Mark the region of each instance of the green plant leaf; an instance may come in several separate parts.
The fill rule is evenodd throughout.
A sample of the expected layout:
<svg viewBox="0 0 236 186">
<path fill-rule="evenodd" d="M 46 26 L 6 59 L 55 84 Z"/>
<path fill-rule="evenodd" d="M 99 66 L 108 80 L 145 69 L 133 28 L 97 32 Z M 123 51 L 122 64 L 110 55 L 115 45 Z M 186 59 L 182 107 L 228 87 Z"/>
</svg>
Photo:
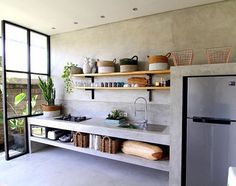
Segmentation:
<svg viewBox="0 0 236 186">
<path fill-rule="evenodd" d="M 26 98 L 26 94 L 25 93 L 21 93 L 15 96 L 14 106 L 15 105 L 16 106 L 20 103 Z"/>
</svg>

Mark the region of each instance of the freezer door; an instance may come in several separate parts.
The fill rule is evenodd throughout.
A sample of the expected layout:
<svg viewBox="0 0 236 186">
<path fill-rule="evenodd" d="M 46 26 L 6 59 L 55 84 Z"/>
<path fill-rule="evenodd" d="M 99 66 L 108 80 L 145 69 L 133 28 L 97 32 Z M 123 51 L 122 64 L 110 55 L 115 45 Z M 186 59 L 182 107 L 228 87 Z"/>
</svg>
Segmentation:
<svg viewBox="0 0 236 186">
<path fill-rule="evenodd" d="M 187 111 L 187 116 L 190 117 L 197 116 L 206 117 L 221 118 L 225 118 L 236 119 L 236 76 L 218 76 L 216 77 L 194 77 L 188 78 L 188 96 L 187 100 L 188 104 Z"/>
<path fill-rule="evenodd" d="M 186 158 L 186 186 L 220 186 L 227 185 L 228 169 L 231 166 L 236 166 L 236 148 L 235 144 L 236 138 L 236 124 L 231 122 L 231 125 L 217 124 L 217 125 L 210 123 L 202 123 L 194 122 L 190 119 L 188 119 L 187 124 L 187 135 Z"/>
</svg>

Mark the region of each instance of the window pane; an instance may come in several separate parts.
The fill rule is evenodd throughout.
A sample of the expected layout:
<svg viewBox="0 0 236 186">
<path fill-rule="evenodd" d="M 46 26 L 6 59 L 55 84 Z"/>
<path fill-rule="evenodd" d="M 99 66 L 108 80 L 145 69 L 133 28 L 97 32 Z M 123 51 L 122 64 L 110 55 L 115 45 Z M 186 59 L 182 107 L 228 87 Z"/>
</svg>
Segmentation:
<svg viewBox="0 0 236 186">
<path fill-rule="evenodd" d="M 31 103 L 32 107 L 32 115 L 35 114 L 42 113 L 41 105 L 44 104 L 46 104 L 46 102 L 43 97 L 42 92 L 39 87 L 38 85 L 39 81 L 38 78 L 39 76 L 42 80 L 46 80 L 47 78 L 47 76 L 43 76 L 33 75 L 31 77 L 31 91 L 32 99 Z"/>
<path fill-rule="evenodd" d="M 8 137 L 9 149 L 9 153 L 10 157 L 21 153 L 25 151 L 25 146 L 24 142 L 25 138 L 24 134 L 25 128 L 25 119 L 23 118 L 19 118 L 21 119 L 12 119 L 8 121 Z"/>
<path fill-rule="evenodd" d="M 8 70 L 27 71 L 27 31 L 24 29 L 14 26 L 7 24 L 6 25 L 6 44 L 5 42 L 6 48 L 6 69 Z"/>
<path fill-rule="evenodd" d="M 48 64 L 47 57 L 47 37 L 46 37 L 43 35 L 32 32 L 30 32 L 31 40 L 30 53 L 31 51 L 31 72 L 40 73 L 47 73 L 47 62 Z"/>
<path fill-rule="evenodd" d="M 7 83 L 6 87 L 7 91 L 7 111 L 8 117 L 19 116 L 26 115 L 28 114 L 27 95 L 27 74 L 15 73 L 7 73 L 6 79 L 7 77 Z"/>
</svg>

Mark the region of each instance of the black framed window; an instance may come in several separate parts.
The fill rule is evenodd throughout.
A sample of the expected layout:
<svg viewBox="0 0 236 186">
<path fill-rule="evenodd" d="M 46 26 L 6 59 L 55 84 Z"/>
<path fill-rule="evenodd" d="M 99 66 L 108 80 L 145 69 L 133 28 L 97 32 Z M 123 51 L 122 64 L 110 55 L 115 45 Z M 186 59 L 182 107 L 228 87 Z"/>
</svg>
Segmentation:
<svg viewBox="0 0 236 186">
<path fill-rule="evenodd" d="M 27 117 L 38 115 L 42 113 L 40 105 L 44 102 L 41 91 L 38 86 L 38 79 L 39 75 L 43 80 L 50 76 L 50 37 L 44 34 L 7 21 L 2 21 L 2 25 L 3 61 L 3 71 L 2 75 L 3 89 L 3 101 L 5 141 L 5 145 L 6 159 L 8 160 L 21 155 L 28 153 L 28 140 Z"/>
</svg>

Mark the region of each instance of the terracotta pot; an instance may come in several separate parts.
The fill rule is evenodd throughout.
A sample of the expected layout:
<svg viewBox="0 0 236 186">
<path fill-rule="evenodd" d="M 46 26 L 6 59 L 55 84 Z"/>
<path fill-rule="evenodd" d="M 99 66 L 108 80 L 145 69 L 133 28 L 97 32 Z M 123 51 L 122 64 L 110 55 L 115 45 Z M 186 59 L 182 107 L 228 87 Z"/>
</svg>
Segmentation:
<svg viewBox="0 0 236 186">
<path fill-rule="evenodd" d="M 43 104 L 41 105 L 43 112 L 44 116 L 47 117 L 54 117 L 59 116 L 61 112 L 60 113 L 61 109 L 61 106 L 59 105 L 47 105 Z"/>
</svg>

